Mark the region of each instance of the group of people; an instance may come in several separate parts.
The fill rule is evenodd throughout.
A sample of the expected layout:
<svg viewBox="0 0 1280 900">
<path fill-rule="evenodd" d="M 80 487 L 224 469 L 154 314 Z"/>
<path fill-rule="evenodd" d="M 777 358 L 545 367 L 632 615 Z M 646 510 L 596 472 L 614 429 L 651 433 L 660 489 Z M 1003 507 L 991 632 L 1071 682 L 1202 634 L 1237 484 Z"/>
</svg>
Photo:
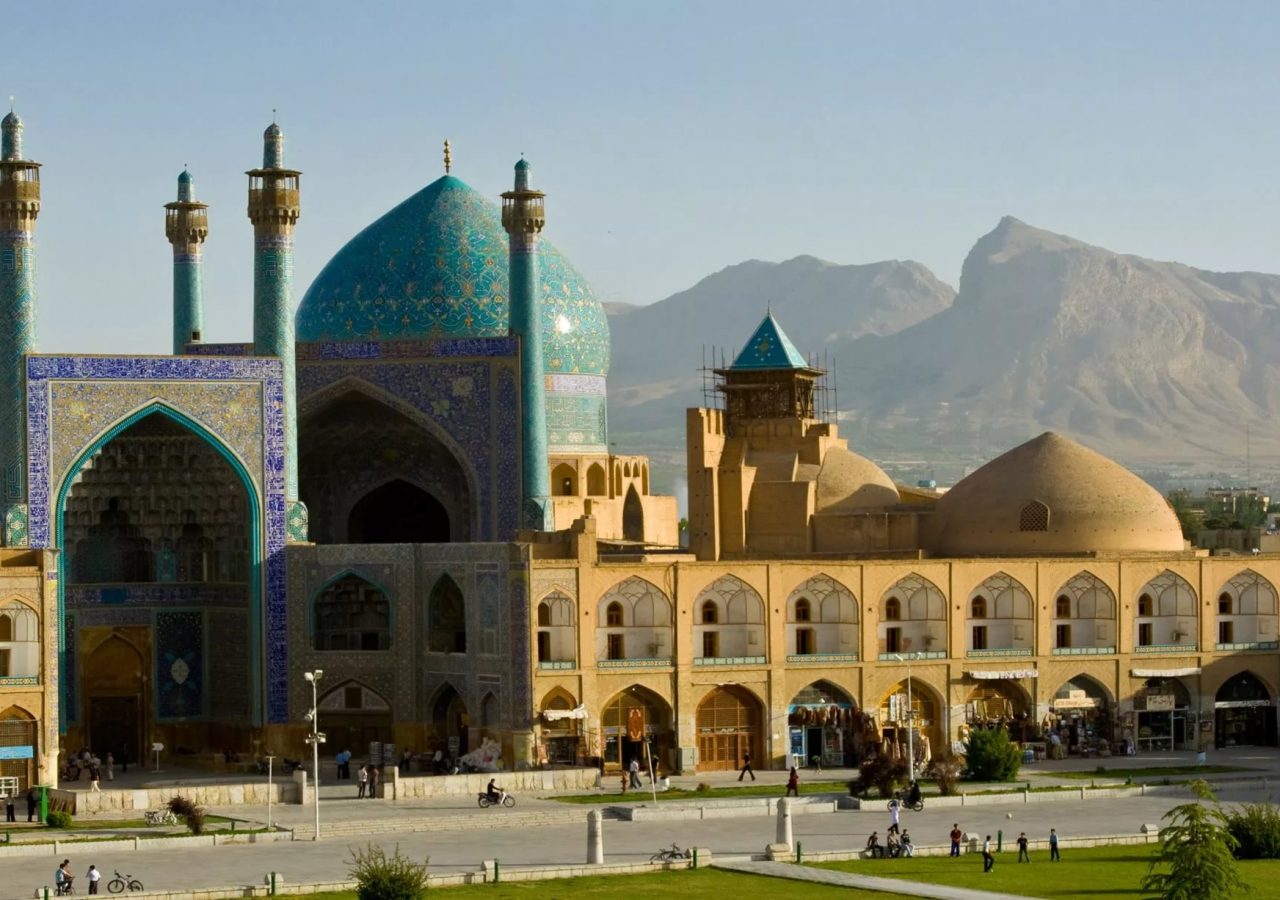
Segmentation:
<svg viewBox="0 0 1280 900">
<path fill-rule="evenodd" d="M 881 845 L 878 833 L 873 831 L 866 842 L 866 849 L 872 858 L 885 858 L 910 857 L 914 855 L 914 846 L 908 830 L 900 830 L 899 826 L 895 821 L 889 828 L 886 834 L 885 844 Z"/>
<path fill-rule="evenodd" d="M 83 771 L 88 774 L 91 791 L 99 791 L 104 767 L 108 781 L 113 781 L 115 776 L 115 758 L 112 752 L 107 753 L 105 759 L 101 759 L 87 748 L 83 748 L 78 754 L 72 753 L 68 755 L 67 762 L 61 774 L 61 779 L 78 781 Z M 127 772 L 127 760 L 122 760 L 122 772 Z"/>
<path fill-rule="evenodd" d="M 981 847 L 984 873 L 990 873 L 994 867 L 995 859 L 992 849 L 992 838 L 989 834 L 984 837 Z M 1017 863 L 1031 863 L 1029 851 L 1029 840 L 1025 832 L 1020 832 L 1016 842 L 1018 853 Z M 951 844 L 950 855 L 958 858 L 961 854 L 961 843 L 965 834 L 955 822 L 949 836 Z M 1050 861 L 1060 861 L 1059 839 L 1055 829 L 1051 827 L 1048 839 L 1050 854 Z"/>
<path fill-rule="evenodd" d="M 73 886 L 74 877 L 71 871 L 69 860 L 64 859 L 57 869 L 54 876 L 55 892 L 60 895 L 71 894 Z M 101 874 L 95 865 L 91 864 L 86 873 L 85 878 L 89 886 L 88 894 L 98 894 Z"/>
<path fill-rule="evenodd" d="M 36 821 L 36 813 L 39 805 L 34 788 L 29 788 L 25 797 L 27 809 L 27 819 L 29 823 Z M 16 795 L 4 797 L 5 803 L 6 822 L 16 822 Z"/>
</svg>

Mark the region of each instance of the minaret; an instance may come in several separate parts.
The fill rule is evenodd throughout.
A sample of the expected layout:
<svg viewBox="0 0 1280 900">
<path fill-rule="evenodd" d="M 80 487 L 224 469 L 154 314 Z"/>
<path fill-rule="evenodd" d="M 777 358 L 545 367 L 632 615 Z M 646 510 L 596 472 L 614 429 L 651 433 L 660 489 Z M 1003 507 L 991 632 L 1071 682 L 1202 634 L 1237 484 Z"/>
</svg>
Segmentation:
<svg viewBox="0 0 1280 900">
<path fill-rule="evenodd" d="M 289 541 L 306 541 L 306 512 L 298 497 L 294 313 L 292 295 L 293 258 L 293 233 L 300 211 L 300 171 L 284 168 L 284 137 L 279 125 L 274 122 L 264 132 L 263 167 L 249 171 L 248 214 L 255 232 L 254 279 L 254 351 L 256 355 L 280 357 L 284 368 L 285 461 L 284 471 Z"/>
<path fill-rule="evenodd" d="M 515 166 L 514 190 L 502 194 L 502 223 L 509 236 L 509 334 L 519 337 L 521 354 L 522 438 L 522 493 L 524 504 L 523 526 L 549 531 L 554 527 L 551 512 L 548 464 L 543 340 L 537 254 L 539 235 L 545 223 L 544 194 L 529 187 L 530 164 L 522 158 Z"/>
<path fill-rule="evenodd" d="M 35 351 L 35 275 L 34 230 L 40 207 L 39 163 L 23 159 L 21 143 L 23 124 L 12 110 L 0 123 L 0 464 L 3 474 L 4 542 L 6 546 L 27 546 L 26 482 L 25 355 Z"/>
<path fill-rule="evenodd" d="M 173 249 L 173 355 L 182 355 L 188 343 L 198 343 L 202 340 L 203 322 L 202 271 L 202 246 L 208 234 L 207 204 L 195 201 L 192 176 L 185 168 L 178 178 L 177 201 L 165 204 L 166 214 L 165 234 Z"/>
</svg>

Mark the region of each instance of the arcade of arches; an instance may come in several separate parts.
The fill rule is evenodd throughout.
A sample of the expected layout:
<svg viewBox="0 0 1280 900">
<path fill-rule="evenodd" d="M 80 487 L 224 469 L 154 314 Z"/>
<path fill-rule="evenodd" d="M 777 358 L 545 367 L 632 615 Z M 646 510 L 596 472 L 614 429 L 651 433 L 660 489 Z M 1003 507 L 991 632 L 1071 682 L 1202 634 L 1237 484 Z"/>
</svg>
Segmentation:
<svg viewBox="0 0 1280 900">
<path fill-rule="evenodd" d="M 465 472 L 453 452 L 423 426 L 374 398 L 353 390 L 299 421 L 299 493 L 308 507 L 311 539 L 319 543 L 428 543 L 470 541 L 473 505 Z"/>
<path fill-rule="evenodd" d="M 251 610 L 255 534 L 247 485 L 231 464 L 211 443 L 159 409 L 137 420 L 103 445 L 79 470 L 68 492 L 62 517 L 68 576 L 64 592 L 71 657 L 66 664 L 75 704 L 64 713 L 70 727 L 63 746 L 92 746 L 96 753 L 135 758 L 152 739 L 183 746 L 236 743 L 252 720 L 256 691 L 251 683 Z"/>
</svg>

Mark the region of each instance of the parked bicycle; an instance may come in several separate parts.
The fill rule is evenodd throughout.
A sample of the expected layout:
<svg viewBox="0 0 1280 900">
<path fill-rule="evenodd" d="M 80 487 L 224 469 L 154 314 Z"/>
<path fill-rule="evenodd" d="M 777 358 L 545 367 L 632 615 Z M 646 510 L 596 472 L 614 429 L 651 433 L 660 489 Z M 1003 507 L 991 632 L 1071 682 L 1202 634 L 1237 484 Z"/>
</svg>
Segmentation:
<svg viewBox="0 0 1280 900">
<path fill-rule="evenodd" d="M 131 893 L 144 891 L 144 886 L 139 880 L 130 875 L 120 873 L 118 870 L 114 872 L 114 877 L 107 884 L 107 889 L 110 893 L 115 894 L 127 891 Z"/>
<path fill-rule="evenodd" d="M 661 849 L 650 858 L 650 862 L 666 862 L 687 860 L 692 858 L 692 851 L 682 849 L 673 843 L 670 848 Z"/>
<path fill-rule="evenodd" d="M 149 810 L 144 813 L 144 821 L 147 826 L 176 825 L 178 822 L 177 816 L 170 810 L 166 809 Z"/>
</svg>

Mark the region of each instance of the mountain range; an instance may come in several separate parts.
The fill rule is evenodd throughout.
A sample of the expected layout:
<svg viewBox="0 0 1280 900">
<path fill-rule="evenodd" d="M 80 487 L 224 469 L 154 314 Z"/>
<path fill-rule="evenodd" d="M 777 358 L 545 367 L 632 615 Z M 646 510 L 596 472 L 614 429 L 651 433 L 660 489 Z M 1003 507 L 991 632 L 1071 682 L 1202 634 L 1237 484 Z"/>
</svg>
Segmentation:
<svg viewBox="0 0 1280 900">
<path fill-rule="evenodd" d="M 704 344 L 722 347 L 727 361 L 770 307 L 799 350 L 833 371 L 842 432 L 859 452 L 916 474 L 942 468 L 951 478 L 1044 430 L 1057 430 L 1133 467 L 1244 468 L 1246 452 L 1260 465 L 1280 465 L 1280 431 L 1271 424 L 1280 404 L 1280 276 L 1256 273 L 1222 273 L 1116 253 L 1006 217 L 976 243 L 964 262 L 958 293 L 915 261 L 839 265 L 804 256 L 780 263 L 750 261 L 731 266 L 658 303 L 642 307 L 615 306 L 610 312 L 614 361 L 610 373 L 610 429 L 616 442 L 676 462 L 683 439 L 683 408 L 702 404 Z"/>
</svg>

